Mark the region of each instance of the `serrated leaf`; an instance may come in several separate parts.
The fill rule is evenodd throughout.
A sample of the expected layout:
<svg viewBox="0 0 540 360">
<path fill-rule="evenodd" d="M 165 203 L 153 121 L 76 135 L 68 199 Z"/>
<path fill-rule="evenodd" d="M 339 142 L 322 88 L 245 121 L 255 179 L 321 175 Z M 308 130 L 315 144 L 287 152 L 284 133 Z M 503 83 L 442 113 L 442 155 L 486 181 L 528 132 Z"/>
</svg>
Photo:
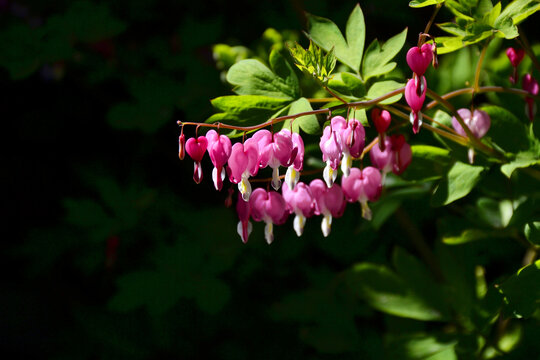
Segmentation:
<svg viewBox="0 0 540 360">
<path fill-rule="evenodd" d="M 321 130 L 319 123 L 317 119 L 316 115 L 307 115 L 298 117 L 292 121 L 293 132 L 299 132 L 299 129 L 301 129 L 306 133 L 311 135 L 315 135 L 320 134 Z M 310 103 L 306 98 L 302 97 L 291 104 L 288 115 L 292 115 L 313 110 Z M 290 121 L 285 121 L 283 128 L 289 128 L 290 124 Z"/>
<path fill-rule="evenodd" d="M 540 260 L 539 260 L 521 269 L 515 274 L 505 281 L 498 285 L 498 288 L 505 297 L 506 307 L 513 316 L 519 318 L 531 316 L 540 306 Z"/>
<path fill-rule="evenodd" d="M 348 275 L 348 284 L 352 291 L 367 301 L 374 308 L 392 315 L 414 319 L 428 321 L 434 321 L 443 320 L 447 317 L 440 310 L 432 307 L 423 299 L 419 295 L 414 293 L 404 280 L 386 267 L 382 265 L 367 263 L 363 263 L 355 266 L 351 269 Z"/>
<path fill-rule="evenodd" d="M 439 206 L 446 205 L 469 194 L 480 179 L 484 168 L 480 166 L 473 166 L 458 161 L 451 167 L 447 175 L 440 181 L 435 190 L 431 201 L 433 206 Z"/>
<path fill-rule="evenodd" d="M 307 14 L 308 22 L 308 36 L 318 45 L 328 52 L 334 47 L 336 56 L 340 61 L 355 71 L 359 71 L 363 50 L 365 38 L 365 26 L 363 14 L 359 5 L 356 5 L 351 14 L 347 22 L 346 33 L 347 41 L 343 36 L 337 25 L 328 19 L 310 14 Z"/>
<path fill-rule="evenodd" d="M 405 28 L 402 32 L 389 39 L 381 46 L 376 38 L 368 47 L 364 56 L 362 67 L 363 80 L 365 81 L 371 77 L 383 75 L 391 71 L 395 68 L 396 64 L 395 62 L 388 62 L 397 55 L 402 48 L 405 42 L 408 28 Z"/>
<path fill-rule="evenodd" d="M 495 27 L 497 27 L 501 24 L 508 21 L 508 19 L 511 19 L 513 25 L 517 25 L 540 9 L 540 2 L 537 0 L 514 0 L 505 7 L 505 8 L 497 18 L 495 22 Z"/>
<path fill-rule="evenodd" d="M 414 0 L 409 2 L 409 6 L 415 8 L 417 8 L 424 7 L 443 3 L 447 0 Z"/>
<path fill-rule="evenodd" d="M 366 96 L 369 99 L 374 99 L 384 95 L 390 92 L 399 89 L 405 85 L 392 80 L 383 80 L 385 81 L 380 81 L 373 84 L 370 88 Z M 384 100 L 379 103 L 382 104 L 391 104 L 396 102 L 400 100 L 403 94 L 399 94 Z"/>
<path fill-rule="evenodd" d="M 280 73 L 289 74 L 287 78 L 280 77 L 258 60 L 252 59 L 243 60 L 233 65 L 229 70 L 227 74 L 227 81 L 231 84 L 235 86 L 233 90 L 240 95 L 255 95 L 292 100 L 299 96 L 299 91 L 298 82 L 291 75 L 292 70 L 288 73 L 284 64 L 277 58 L 281 55 L 274 54 L 274 64 L 278 66 Z"/>
</svg>

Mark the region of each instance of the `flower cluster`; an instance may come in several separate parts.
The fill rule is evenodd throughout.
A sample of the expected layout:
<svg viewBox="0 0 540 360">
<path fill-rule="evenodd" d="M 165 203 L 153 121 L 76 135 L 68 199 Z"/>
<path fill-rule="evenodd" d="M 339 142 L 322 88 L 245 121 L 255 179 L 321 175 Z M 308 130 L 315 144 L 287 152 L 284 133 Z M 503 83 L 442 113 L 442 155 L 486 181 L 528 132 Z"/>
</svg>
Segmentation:
<svg viewBox="0 0 540 360">
<path fill-rule="evenodd" d="M 193 137 L 186 141 L 183 132 L 179 139 L 179 158 L 183 159 L 186 151 L 194 161 L 194 182 L 201 183 L 203 176 L 201 161 L 207 151 L 214 167 L 212 177 L 216 190 L 221 190 L 225 179 L 238 186 L 239 193 L 236 208 L 239 218 L 237 230 L 243 242 L 247 242 L 252 229 L 251 220 L 265 223 L 265 239 L 270 244 L 273 240 L 273 226 L 284 224 L 290 214 L 294 214 L 293 226 L 297 235 L 301 236 L 307 219 L 316 215 L 322 216 L 321 228 L 324 236 L 330 235 L 332 219 L 342 216 L 347 202 L 360 202 L 363 218 L 372 219 L 368 203 L 378 201 L 387 172 L 401 174 L 412 160 L 412 152 L 403 135 L 385 136 L 391 121 L 390 113 L 375 108 L 372 112 L 373 123 L 379 134 L 379 146 L 373 142 L 370 150 L 365 147 L 365 129 L 358 119 L 347 120 L 341 116 L 335 116 L 324 130 L 319 145 L 326 165 L 323 171 L 324 180 L 314 179 L 308 184 L 300 181 L 300 174 L 303 169 L 304 155 L 304 143 L 300 135 L 284 129 L 274 133 L 264 129 L 256 131 L 252 137 L 233 145 L 228 137 L 211 130 L 204 136 Z M 271 183 L 273 190 L 261 188 L 252 189 L 249 178 L 257 175 L 259 170 L 268 167 L 272 169 Z M 353 161 L 364 157 L 369 150 L 372 165 L 362 169 L 353 167 Z M 335 183 L 340 169 L 342 173 L 341 185 Z M 280 167 L 287 168 L 285 176 L 280 175 Z M 286 182 L 280 183 L 283 176 Z"/>
<path fill-rule="evenodd" d="M 421 111 L 425 99 L 427 88 L 427 83 L 424 74 L 432 61 L 434 61 L 434 45 L 425 43 L 420 47 L 413 47 L 407 52 L 406 59 L 409 66 L 413 72 L 413 77 L 407 82 L 405 90 L 405 99 L 411 108 L 410 119 L 414 134 L 418 133 L 422 123 L 422 116 Z"/>
</svg>

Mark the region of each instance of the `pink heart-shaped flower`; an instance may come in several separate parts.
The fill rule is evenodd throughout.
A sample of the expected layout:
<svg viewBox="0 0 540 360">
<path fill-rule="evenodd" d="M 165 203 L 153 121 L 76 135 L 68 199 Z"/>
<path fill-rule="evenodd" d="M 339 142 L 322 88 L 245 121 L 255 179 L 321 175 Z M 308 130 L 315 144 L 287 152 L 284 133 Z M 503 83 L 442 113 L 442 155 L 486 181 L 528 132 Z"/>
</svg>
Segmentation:
<svg viewBox="0 0 540 360">
<path fill-rule="evenodd" d="M 185 148 L 187 152 L 194 161 L 198 163 L 201 162 L 208 145 L 208 142 L 205 136 L 200 136 L 197 138 L 192 138 L 188 139 L 185 145 Z"/>
<path fill-rule="evenodd" d="M 431 44 L 424 43 L 421 47 L 414 46 L 407 53 L 406 60 L 411 70 L 419 76 L 423 75 L 432 61 L 433 57 L 433 48 Z"/>
<path fill-rule="evenodd" d="M 506 53 L 513 67 L 517 67 L 523 59 L 525 54 L 525 53 L 524 49 L 519 49 L 517 50 L 511 47 L 506 50 Z"/>
</svg>

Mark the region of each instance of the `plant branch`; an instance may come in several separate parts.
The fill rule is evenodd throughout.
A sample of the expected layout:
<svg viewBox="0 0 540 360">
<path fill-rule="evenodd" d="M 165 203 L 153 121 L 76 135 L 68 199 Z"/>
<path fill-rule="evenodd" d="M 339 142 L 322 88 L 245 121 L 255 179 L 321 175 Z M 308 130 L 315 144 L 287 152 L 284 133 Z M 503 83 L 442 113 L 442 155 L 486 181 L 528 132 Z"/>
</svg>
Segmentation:
<svg viewBox="0 0 540 360">
<path fill-rule="evenodd" d="M 477 65 L 475 73 L 474 85 L 473 90 L 473 98 L 474 96 L 474 92 L 477 92 L 479 88 L 479 81 L 482 64 L 486 54 L 487 49 L 489 42 L 487 42 L 484 46 L 481 52 Z"/>
<path fill-rule="evenodd" d="M 540 63 L 538 59 L 537 59 L 535 55 L 521 26 L 518 27 L 518 28 L 521 40 L 520 41 L 517 37 L 516 40 L 523 47 L 527 54 L 531 59 L 534 65 L 539 72 L 540 70 Z"/>
<path fill-rule="evenodd" d="M 442 6 L 442 3 L 438 3 L 435 8 L 433 13 L 424 30 L 424 34 L 428 34 L 431 27 L 433 23 L 435 18 Z M 419 41 L 418 46 L 420 46 L 420 38 Z"/>
</svg>

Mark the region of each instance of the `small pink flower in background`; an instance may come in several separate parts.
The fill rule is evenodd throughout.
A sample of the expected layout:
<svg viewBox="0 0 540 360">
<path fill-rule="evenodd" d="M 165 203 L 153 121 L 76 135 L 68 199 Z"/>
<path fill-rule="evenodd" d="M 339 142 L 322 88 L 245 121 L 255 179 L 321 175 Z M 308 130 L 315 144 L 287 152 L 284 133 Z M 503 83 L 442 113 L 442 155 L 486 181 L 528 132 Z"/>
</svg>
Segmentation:
<svg viewBox="0 0 540 360">
<path fill-rule="evenodd" d="M 388 172 L 393 171 L 395 154 L 392 148 L 392 141 L 390 137 L 385 137 L 383 149 L 382 151 L 380 146 L 374 146 L 370 151 L 370 155 L 371 163 L 376 167 L 383 173 L 383 178 Z"/>
<path fill-rule="evenodd" d="M 406 56 L 406 60 L 409 66 L 414 73 L 419 77 L 423 76 L 433 59 L 433 45 L 425 43 L 420 47 L 415 46 L 409 49 Z"/>
<path fill-rule="evenodd" d="M 267 137 L 264 137 L 263 141 L 263 145 L 259 144 L 260 154 L 260 167 L 263 168 L 267 166 L 271 167 L 273 169 L 272 176 L 272 187 L 277 191 L 281 185 L 281 181 L 279 177 L 279 166 L 289 167 L 294 161 L 298 152 L 298 148 L 293 147 L 293 143 L 291 133 L 288 129 L 283 129 L 277 133 L 273 134 L 270 142 L 267 142 Z"/>
<path fill-rule="evenodd" d="M 484 111 L 476 109 L 471 115 L 471 110 L 464 108 L 457 110 L 457 112 L 461 117 L 464 121 L 467 126 L 471 131 L 476 138 L 482 138 L 486 134 L 489 129 L 491 124 L 489 115 Z M 458 134 L 466 137 L 467 135 L 455 116 L 452 119 L 452 125 Z"/>
<path fill-rule="evenodd" d="M 233 183 L 238 184 L 238 187 L 244 201 L 248 201 L 251 194 L 251 187 L 248 178 L 257 174 L 259 167 L 259 157 L 258 144 L 251 139 L 247 139 L 244 144 L 240 143 L 235 143 L 232 147 L 231 154 L 228 161 L 228 168 L 229 180 Z"/>
<path fill-rule="evenodd" d="M 378 200 L 382 189 L 382 179 L 380 171 L 373 167 L 367 167 L 362 170 L 355 168 L 351 169 L 350 175 L 342 177 L 342 186 L 345 197 L 349 202 L 360 202 L 362 209 L 362 216 L 368 220 L 372 219 L 372 213 L 367 203 L 368 201 L 372 202 Z"/>
<path fill-rule="evenodd" d="M 266 223 L 265 228 L 265 238 L 268 244 L 272 243 L 274 239 L 273 232 L 273 224 L 279 225 L 282 224 L 286 221 L 288 214 L 285 201 L 280 193 L 272 191 L 268 192 L 262 188 L 258 188 L 253 191 L 249 201 L 250 205 L 252 218 L 256 221 L 263 221 Z"/>
<path fill-rule="evenodd" d="M 518 81 L 517 72 L 517 68 L 519 64 L 520 64 L 524 57 L 525 53 L 524 49 L 519 49 L 517 50 L 511 47 L 506 50 L 507 57 L 509 58 L 513 68 L 513 72 L 509 79 L 512 84 L 514 84 Z"/>
<path fill-rule="evenodd" d="M 365 142 L 365 131 L 363 126 L 357 119 L 351 119 L 347 122 L 347 126 L 341 131 L 341 140 L 343 157 L 341 161 L 341 168 L 344 174 L 347 175 L 352 165 L 353 158 L 359 158 L 364 148 Z"/>
<path fill-rule="evenodd" d="M 296 157 L 293 163 L 288 167 L 285 178 L 285 181 L 288 185 L 290 189 L 294 189 L 295 185 L 299 182 L 300 173 L 303 169 L 303 165 L 304 157 L 305 152 L 304 143 L 301 137 L 298 133 L 292 133 L 292 139 L 293 145 L 297 150 Z"/>
<path fill-rule="evenodd" d="M 315 201 L 309 186 L 302 182 L 300 182 L 291 190 L 286 182 L 283 186 L 282 191 L 283 197 L 287 205 L 288 212 L 296 214 L 293 224 L 295 231 L 299 237 L 302 235 L 306 219 L 312 216 L 315 211 Z"/>
<path fill-rule="evenodd" d="M 314 198 L 315 202 L 315 215 L 323 215 L 323 219 L 321 225 L 322 232 L 325 237 L 329 235 L 333 218 L 337 218 L 342 216 L 346 206 L 346 202 L 341 188 L 338 184 L 334 184 L 329 189 L 323 181 L 319 179 L 315 179 L 310 183 L 309 187 Z"/>
<path fill-rule="evenodd" d="M 212 174 L 212 176 L 216 190 L 221 190 L 226 173 L 224 166 L 229 158 L 231 153 L 232 147 L 230 139 L 226 136 L 220 135 L 214 130 L 210 130 L 206 135 L 208 142 L 208 152 L 214 167 Z"/>
<path fill-rule="evenodd" d="M 468 109 L 462 108 L 457 111 L 467 126 L 471 131 L 475 137 L 480 138 L 484 136 L 489 129 L 491 124 L 489 115 L 484 111 L 476 109 L 473 113 Z M 452 119 L 452 125 L 458 134 L 466 137 L 467 135 L 455 116 Z M 472 164 L 474 161 L 475 151 L 474 153 L 474 148 L 470 148 L 468 152 L 469 162 Z"/>
<path fill-rule="evenodd" d="M 378 108 L 374 108 L 371 113 L 372 120 L 379 135 L 379 142 L 378 144 L 381 151 L 384 151 L 386 145 L 385 138 L 385 134 L 391 122 L 391 114 L 386 110 L 382 110 Z"/>
<path fill-rule="evenodd" d="M 252 225 L 250 221 L 249 221 L 251 213 L 250 205 L 250 201 L 244 201 L 240 192 L 238 194 L 238 199 L 237 203 L 236 208 L 238 214 L 239 220 L 237 227 L 237 231 L 241 238 L 243 243 L 247 243 L 248 238 L 252 231 Z"/>
<path fill-rule="evenodd" d="M 326 166 L 323 172 L 323 176 L 328 187 L 331 187 L 337 176 L 337 168 L 341 160 L 342 154 L 341 131 L 346 128 L 346 121 L 342 116 L 337 116 L 331 119 L 331 125 L 326 127 L 323 132 L 319 145 L 323 155 L 322 159 L 326 162 Z"/>
<path fill-rule="evenodd" d="M 185 155 L 185 135 L 182 133 L 179 137 L 179 159 L 182 160 L 184 159 Z"/>
<path fill-rule="evenodd" d="M 203 175 L 202 171 L 201 162 L 208 145 L 208 142 L 205 136 L 200 136 L 197 138 L 191 138 L 187 140 L 185 147 L 187 152 L 194 161 L 194 173 L 193 177 L 194 181 L 198 184 L 202 181 Z"/>
<path fill-rule="evenodd" d="M 538 95 L 539 91 L 539 85 L 535 78 L 530 74 L 528 73 L 523 76 L 522 83 L 522 88 L 528 92 L 533 95 Z M 529 97 L 525 97 L 526 102 L 525 113 L 531 122 L 533 122 L 536 111 L 536 104 L 533 98 Z"/>
<path fill-rule="evenodd" d="M 420 80 L 416 77 L 415 77 L 407 82 L 405 90 L 405 98 L 408 104 L 411 108 L 410 121 L 413 127 L 413 131 L 415 134 L 418 133 L 420 128 L 422 124 L 422 116 L 420 110 L 422 109 L 426 94 L 427 88 L 425 77 L 421 76 Z"/>
<path fill-rule="evenodd" d="M 403 173 L 412 161 L 412 150 L 410 145 L 405 141 L 405 137 L 401 134 L 391 135 L 391 147 L 394 154 L 394 159 L 393 166 L 392 170 L 394 174 L 399 175 Z"/>
</svg>

